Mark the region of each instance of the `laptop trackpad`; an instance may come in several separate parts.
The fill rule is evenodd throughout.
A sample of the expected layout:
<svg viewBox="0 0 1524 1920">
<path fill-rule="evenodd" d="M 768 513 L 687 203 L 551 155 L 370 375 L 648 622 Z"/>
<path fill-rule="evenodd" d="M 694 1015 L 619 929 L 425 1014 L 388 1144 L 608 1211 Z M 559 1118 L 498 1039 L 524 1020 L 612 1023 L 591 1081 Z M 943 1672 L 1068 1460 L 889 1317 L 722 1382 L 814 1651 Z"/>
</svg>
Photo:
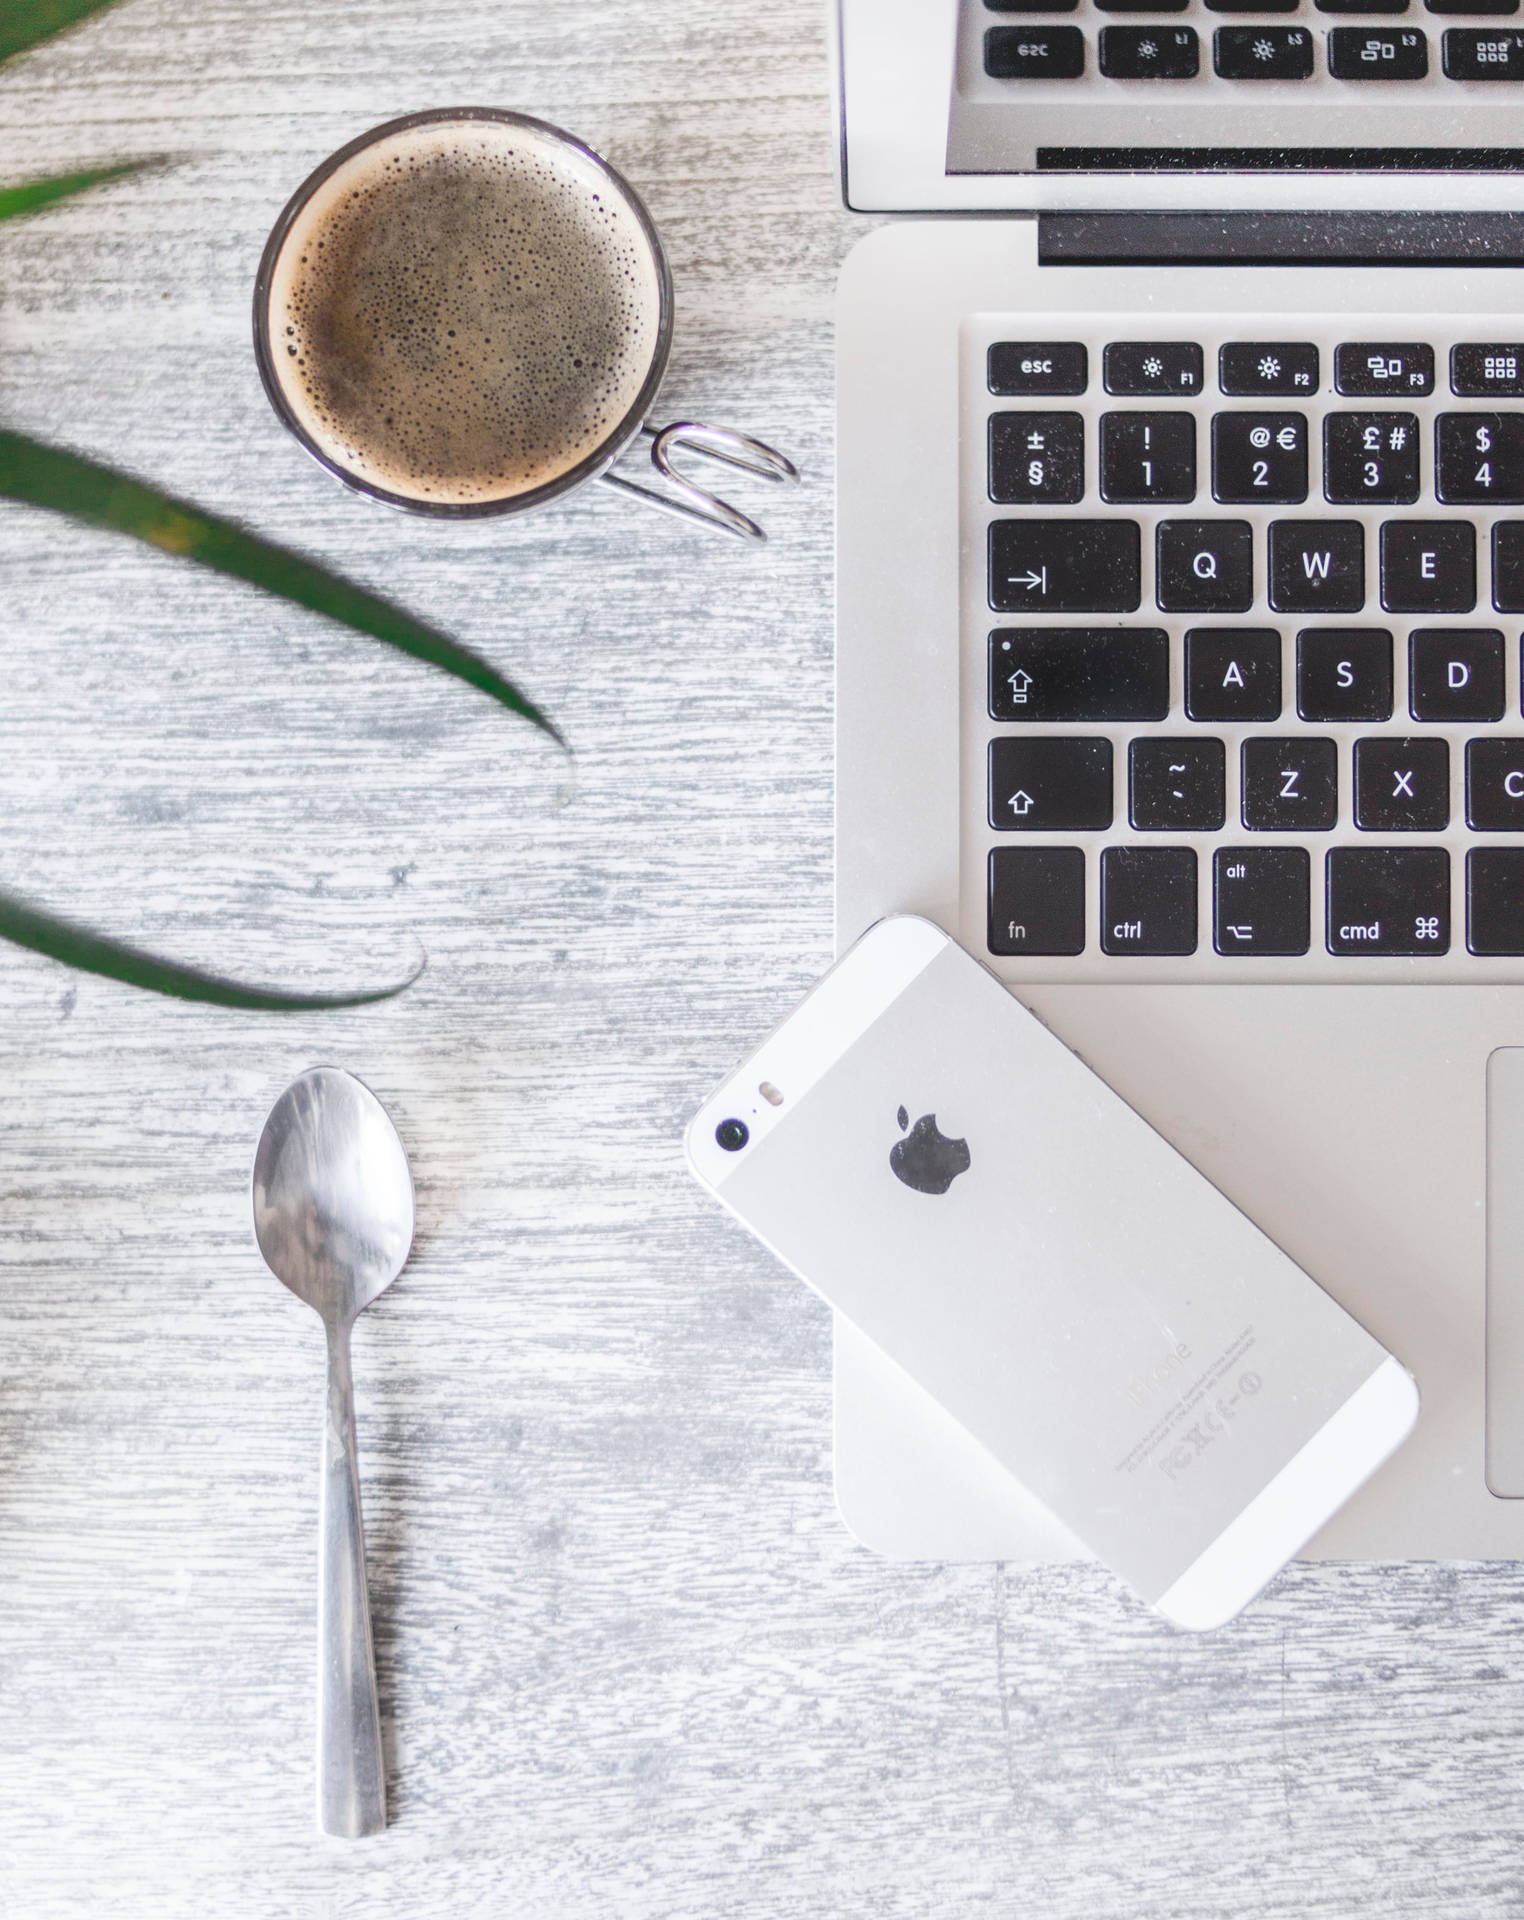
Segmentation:
<svg viewBox="0 0 1524 1920">
<path fill-rule="evenodd" d="M 1524 1499 L 1524 1046 L 1494 1050 L 1488 1061 L 1487 1129 L 1486 1480 L 1493 1495 Z"/>
</svg>

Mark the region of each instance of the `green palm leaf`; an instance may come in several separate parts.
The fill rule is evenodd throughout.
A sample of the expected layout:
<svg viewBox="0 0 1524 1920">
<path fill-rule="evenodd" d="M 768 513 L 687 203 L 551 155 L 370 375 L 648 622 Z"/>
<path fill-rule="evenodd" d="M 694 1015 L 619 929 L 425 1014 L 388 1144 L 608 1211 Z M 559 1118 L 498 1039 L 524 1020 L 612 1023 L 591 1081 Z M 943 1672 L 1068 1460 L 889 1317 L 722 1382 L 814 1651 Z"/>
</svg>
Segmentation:
<svg viewBox="0 0 1524 1920">
<path fill-rule="evenodd" d="M 306 993 L 249 985 L 156 956 L 132 944 L 111 939 L 68 920 L 41 911 L 13 895 L 0 890 L 0 938 L 84 970 L 168 996 L 244 1010 L 275 1011 L 322 1010 L 370 1004 L 397 995 L 413 984 L 427 965 L 424 959 L 404 978 L 379 988 L 335 993 Z"/>
<path fill-rule="evenodd" d="M 256 586 L 384 642 L 483 691 L 565 746 L 560 730 L 531 700 L 479 655 L 395 604 L 295 553 L 116 470 L 14 432 L 0 429 L 0 497 L 45 507 L 88 524 L 128 534 L 155 547 Z"/>
<path fill-rule="evenodd" d="M 58 32 L 116 4 L 118 0 L 6 0 L 0 11 L 0 63 L 48 38 Z"/>
<path fill-rule="evenodd" d="M 13 187 L 0 188 L 0 222 L 23 216 L 43 207 L 91 188 L 135 173 L 150 162 L 130 162 L 66 175 L 38 178 Z"/>
</svg>

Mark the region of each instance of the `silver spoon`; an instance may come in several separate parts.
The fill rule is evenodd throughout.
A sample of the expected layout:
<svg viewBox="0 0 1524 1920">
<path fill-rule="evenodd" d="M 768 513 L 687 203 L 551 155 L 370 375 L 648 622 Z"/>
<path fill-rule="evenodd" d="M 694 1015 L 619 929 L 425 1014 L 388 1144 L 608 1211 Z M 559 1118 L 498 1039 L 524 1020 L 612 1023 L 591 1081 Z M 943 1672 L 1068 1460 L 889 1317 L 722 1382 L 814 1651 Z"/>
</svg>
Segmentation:
<svg viewBox="0 0 1524 1920">
<path fill-rule="evenodd" d="M 256 1152 L 252 1183 L 254 1227 L 261 1253 L 276 1277 L 322 1316 L 328 1339 L 327 1409 L 322 1446 L 319 1579 L 318 1814 L 322 1831 L 354 1839 L 385 1829 L 385 1790 L 357 1469 L 350 1340 L 354 1320 L 395 1278 L 407 1260 L 414 1229 L 414 1196 L 407 1155 L 390 1119 L 368 1087 L 342 1069 L 316 1066 L 294 1080 L 270 1111 Z"/>
</svg>

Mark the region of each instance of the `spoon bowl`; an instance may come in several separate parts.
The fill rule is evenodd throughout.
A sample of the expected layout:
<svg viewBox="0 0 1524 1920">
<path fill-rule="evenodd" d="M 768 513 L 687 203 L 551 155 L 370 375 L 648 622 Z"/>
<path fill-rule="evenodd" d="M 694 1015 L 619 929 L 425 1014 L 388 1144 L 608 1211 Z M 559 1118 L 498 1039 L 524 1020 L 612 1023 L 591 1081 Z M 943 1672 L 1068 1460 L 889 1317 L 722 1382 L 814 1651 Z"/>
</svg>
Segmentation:
<svg viewBox="0 0 1524 1920">
<path fill-rule="evenodd" d="M 253 1223 L 261 1254 L 278 1279 L 322 1316 L 327 1336 L 328 1376 L 320 1471 L 319 1666 L 317 1737 L 319 1823 L 323 1831 L 352 1839 L 380 1833 L 385 1829 L 385 1784 L 365 1567 L 349 1340 L 355 1318 L 394 1280 L 408 1257 L 414 1229 L 414 1194 L 406 1153 L 388 1114 L 366 1086 L 342 1069 L 317 1066 L 293 1081 L 270 1111 L 256 1152 L 252 1182 Z"/>
</svg>

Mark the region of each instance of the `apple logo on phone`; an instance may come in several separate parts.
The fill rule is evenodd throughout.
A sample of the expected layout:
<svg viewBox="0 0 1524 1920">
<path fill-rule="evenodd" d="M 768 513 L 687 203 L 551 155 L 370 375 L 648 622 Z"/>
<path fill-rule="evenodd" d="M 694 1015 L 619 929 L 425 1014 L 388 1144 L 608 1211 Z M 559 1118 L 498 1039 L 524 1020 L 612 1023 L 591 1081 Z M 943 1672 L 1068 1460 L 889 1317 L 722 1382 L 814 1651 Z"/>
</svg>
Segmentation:
<svg viewBox="0 0 1524 1920">
<path fill-rule="evenodd" d="M 972 1157 L 965 1139 L 947 1139 L 938 1129 L 935 1114 L 926 1114 L 917 1120 L 905 1137 L 894 1144 L 889 1155 L 891 1170 L 900 1181 L 913 1190 L 932 1195 L 946 1194 L 955 1178 L 969 1169 Z M 896 1116 L 902 1133 L 910 1126 L 907 1109 L 901 1105 Z"/>
</svg>

